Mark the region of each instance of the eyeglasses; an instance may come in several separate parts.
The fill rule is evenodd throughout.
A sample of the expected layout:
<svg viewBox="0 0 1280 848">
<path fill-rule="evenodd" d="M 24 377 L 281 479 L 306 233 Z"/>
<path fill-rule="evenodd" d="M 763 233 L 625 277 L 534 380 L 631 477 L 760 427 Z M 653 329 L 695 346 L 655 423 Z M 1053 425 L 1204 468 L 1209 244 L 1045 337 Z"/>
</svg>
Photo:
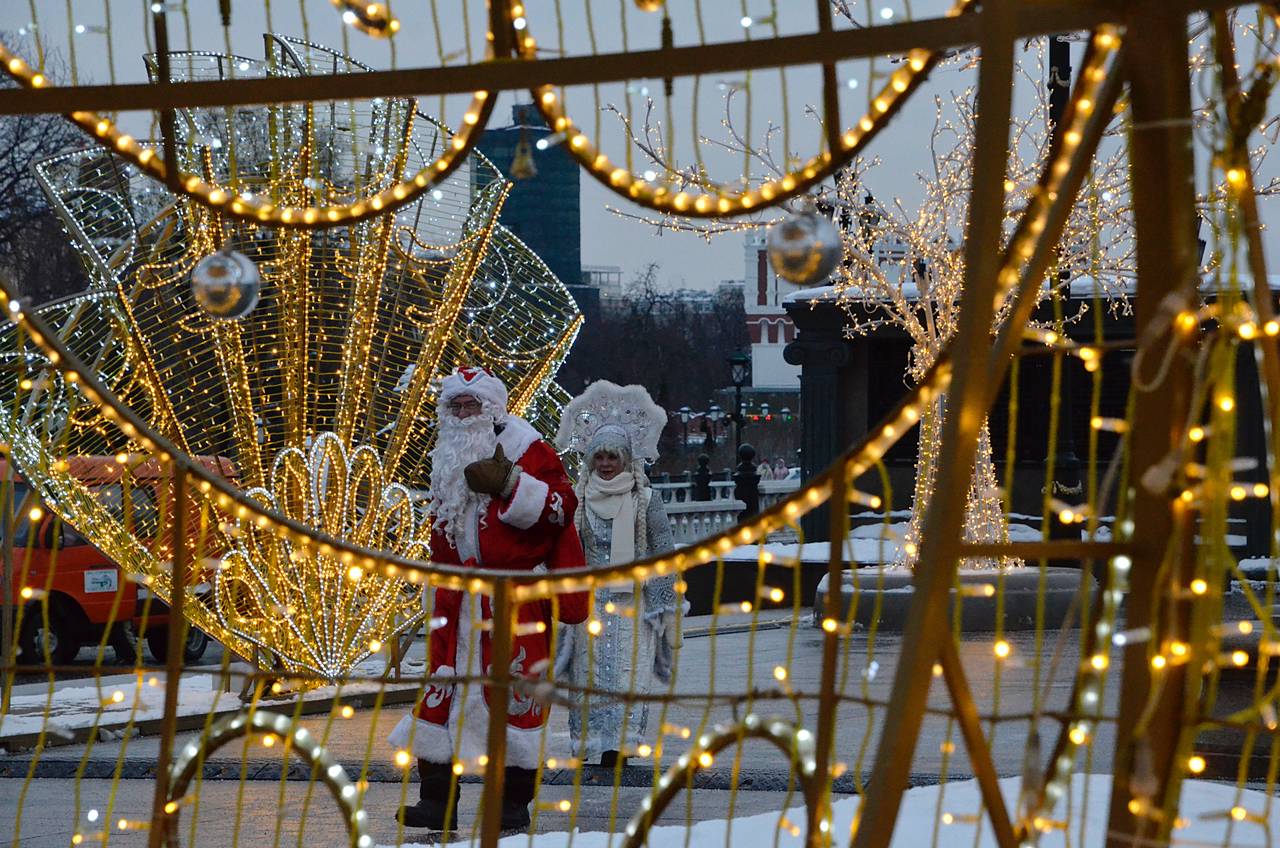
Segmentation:
<svg viewBox="0 0 1280 848">
<path fill-rule="evenodd" d="M 479 413 L 482 409 L 481 403 L 477 401 L 472 400 L 465 402 L 452 402 L 446 405 L 446 409 L 453 414 L 456 415 L 461 412 L 465 411 L 469 413 Z"/>
</svg>

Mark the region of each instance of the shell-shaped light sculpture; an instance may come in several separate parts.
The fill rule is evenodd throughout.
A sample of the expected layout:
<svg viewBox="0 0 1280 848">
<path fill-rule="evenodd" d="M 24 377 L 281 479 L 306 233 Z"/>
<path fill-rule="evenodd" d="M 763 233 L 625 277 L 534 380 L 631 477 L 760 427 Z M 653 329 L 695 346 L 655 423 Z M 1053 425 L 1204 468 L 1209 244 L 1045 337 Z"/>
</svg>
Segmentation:
<svg viewBox="0 0 1280 848">
<path fill-rule="evenodd" d="M 407 556 L 425 557 L 426 526 L 419 505 L 428 482 L 437 379 L 462 363 L 489 367 L 509 385 L 511 410 L 553 434 L 565 394 L 552 380 L 582 321 L 569 292 L 536 255 L 496 221 L 509 185 L 489 161 L 477 155 L 417 203 L 348 227 L 312 231 L 243 224 L 173 195 L 120 159 L 96 149 L 63 155 L 39 164 L 37 174 L 91 273 L 89 292 L 38 308 L 78 357 L 160 433 L 266 505 L 342 539 Z M 285 673 L 334 679 L 420 620 L 419 588 L 279 543 L 233 516 L 221 515 L 197 488 L 186 544 L 198 563 L 188 606 L 193 622 L 236 652 Z M 169 600 L 171 484 L 158 460 L 137 454 L 138 447 L 11 328 L 0 345 L 7 366 L 0 371 L 0 432 L 21 472 L 60 516 L 160 598 Z M 403 98 L 366 101 L 186 110 L 177 113 L 176 146 L 184 171 L 284 204 L 355 203 L 433 159 L 452 135 Z M 171 73 L 182 80 L 358 70 L 353 60 L 315 45 L 269 35 L 265 60 L 201 53 L 172 54 Z M 217 320 L 202 309 L 191 292 L 191 270 L 200 260 L 220 250 L 234 250 L 254 261 L 262 281 L 257 306 L 237 320 Z M 120 486 L 149 502 L 136 510 Z"/>
</svg>

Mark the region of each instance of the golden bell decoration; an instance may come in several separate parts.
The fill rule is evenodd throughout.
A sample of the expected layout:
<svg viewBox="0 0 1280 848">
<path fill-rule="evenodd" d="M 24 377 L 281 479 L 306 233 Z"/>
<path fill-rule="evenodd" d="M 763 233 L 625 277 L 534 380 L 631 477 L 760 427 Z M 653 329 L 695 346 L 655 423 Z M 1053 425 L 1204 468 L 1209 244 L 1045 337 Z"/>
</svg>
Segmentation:
<svg viewBox="0 0 1280 848">
<path fill-rule="evenodd" d="M 530 179 L 536 176 L 538 172 L 534 162 L 532 148 L 527 138 L 522 137 L 517 144 L 512 162 L 509 169 L 509 173 L 512 178 L 518 180 Z"/>
</svg>

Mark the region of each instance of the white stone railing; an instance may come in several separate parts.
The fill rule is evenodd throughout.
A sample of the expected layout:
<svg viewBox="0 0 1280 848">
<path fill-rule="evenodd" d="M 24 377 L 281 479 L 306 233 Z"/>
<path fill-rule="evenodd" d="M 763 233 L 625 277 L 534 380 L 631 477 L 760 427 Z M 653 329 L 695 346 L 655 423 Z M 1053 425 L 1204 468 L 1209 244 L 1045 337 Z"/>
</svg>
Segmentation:
<svg viewBox="0 0 1280 848">
<path fill-rule="evenodd" d="M 660 483 L 656 482 L 651 484 L 654 491 L 659 493 L 666 504 L 678 503 L 692 500 L 692 482 L 679 481 L 668 483 Z M 710 484 L 712 500 L 724 500 L 732 498 L 734 485 L 733 481 L 713 480 Z"/>
<path fill-rule="evenodd" d="M 738 516 L 745 508 L 745 504 L 741 501 L 730 499 L 719 499 L 710 501 L 679 501 L 664 504 L 672 529 L 674 541 L 678 544 L 686 544 L 697 541 L 731 527 L 738 523 Z"/>
<path fill-rule="evenodd" d="M 672 528 L 674 539 L 679 544 L 691 543 L 734 526 L 745 509 L 743 502 L 732 497 L 733 485 L 732 481 L 714 481 L 712 485 L 713 501 L 691 501 L 692 488 L 690 483 L 654 484 L 653 488 L 661 494 Z M 798 480 L 762 481 L 760 485 L 760 505 L 763 510 L 799 488 Z"/>
<path fill-rule="evenodd" d="M 799 480 L 763 480 L 759 482 L 760 506 L 764 509 L 799 489 Z M 665 504 L 681 503 L 692 500 L 692 483 L 682 481 L 669 483 L 653 483 L 652 488 L 660 494 Z M 732 499 L 735 483 L 731 480 L 710 481 L 712 501 Z"/>
<path fill-rule="evenodd" d="M 801 482 L 797 479 L 788 479 L 786 480 L 762 480 L 759 485 L 760 493 L 760 509 L 764 510 L 798 490 Z"/>
</svg>

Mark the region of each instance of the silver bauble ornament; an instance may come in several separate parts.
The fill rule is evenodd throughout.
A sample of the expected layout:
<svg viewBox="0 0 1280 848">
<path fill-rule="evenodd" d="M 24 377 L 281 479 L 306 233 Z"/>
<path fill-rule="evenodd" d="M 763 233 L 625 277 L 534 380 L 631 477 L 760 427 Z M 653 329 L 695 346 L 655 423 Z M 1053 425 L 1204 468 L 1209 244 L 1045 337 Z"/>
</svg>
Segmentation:
<svg viewBox="0 0 1280 848">
<path fill-rule="evenodd" d="M 193 268 L 191 276 L 191 287 L 194 298 L 210 317 L 220 320 L 233 320 L 243 318 L 255 307 L 259 299 L 261 280 L 257 267 L 247 256 L 234 250 L 226 249 L 202 258 Z"/>
<path fill-rule="evenodd" d="M 839 230 L 831 220 L 811 208 L 795 212 L 770 227 L 766 239 L 766 247 L 771 266 L 778 276 L 798 286 L 814 286 L 822 283 L 832 274 L 843 256 L 843 247 Z"/>
</svg>

